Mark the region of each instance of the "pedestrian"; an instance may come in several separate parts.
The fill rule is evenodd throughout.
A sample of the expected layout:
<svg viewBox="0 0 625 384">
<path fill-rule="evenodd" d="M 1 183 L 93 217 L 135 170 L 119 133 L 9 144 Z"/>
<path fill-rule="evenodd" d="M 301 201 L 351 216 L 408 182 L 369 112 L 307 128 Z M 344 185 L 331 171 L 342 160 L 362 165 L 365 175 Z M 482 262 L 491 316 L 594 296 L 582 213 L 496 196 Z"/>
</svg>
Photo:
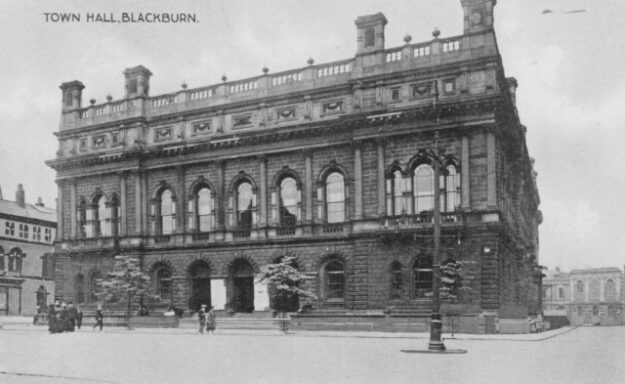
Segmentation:
<svg viewBox="0 0 625 384">
<path fill-rule="evenodd" d="M 68 331 L 73 332 L 75 331 L 78 314 L 76 307 L 73 304 L 73 302 L 68 302 Z"/>
<path fill-rule="evenodd" d="M 210 310 L 207 312 L 206 317 L 206 328 L 207 334 L 209 331 L 214 333 L 216 326 L 216 319 L 215 312 L 213 306 L 210 306 Z"/>
<path fill-rule="evenodd" d="M 83 313 L 79 305 L 77 305 L 76 310 L 77 308 L 76 322 L 77 328 L 80 330 L 82 322 L 83 314 Z"/>
<path fill-rule="evenodd" d="M 56 317 L 55 308 L 54 306 L 51 302 L 48 307 L 48 329 L 50 333 L 55 333 L 56 325 Z"/>
<path fill-rule="evenodd" d="M 202 304 L 200 310 L 198 311 L 199 329 L 199 333 L 203 334 L 206 323 L 206 310 L 207 306 L 204 304 Z"/>
<path fill-rule="evenodd" d="M 100 331 L 102 331 L 103 325 L 103 318 L 102 305 L 100 304 L 98 304 L 96 313 L 95 317 L 96 323 L 93 327 L 94 330 L 98 325 L 100 329 Z"/>
<path fill-rule="evenodd" d="M 61 305 L 60 319 L 59 328 L 59 332 L 64 332 L 69 330 L 69 315 L 67 307 L 67 304 L 63 301 Z"/>
</svg>

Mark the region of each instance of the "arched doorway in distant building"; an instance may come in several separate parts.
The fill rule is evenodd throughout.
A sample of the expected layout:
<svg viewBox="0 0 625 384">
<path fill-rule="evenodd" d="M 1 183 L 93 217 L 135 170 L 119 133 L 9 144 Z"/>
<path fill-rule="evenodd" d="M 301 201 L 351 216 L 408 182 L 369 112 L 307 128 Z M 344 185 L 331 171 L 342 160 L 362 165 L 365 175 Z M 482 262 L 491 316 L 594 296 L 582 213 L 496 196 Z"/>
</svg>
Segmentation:
<svg viewBox="0 0 625 384">
<path fill-rule="evenodd" d="M 230 289 L 229 300 L 229 307 L 236 312 L 254 312 L 254 270 L 251 264 L 246 259 L 240 258 L 233 261 L 229 269 L 229 283 L 228 285 Z"/>
<path fill-rule="evenodd" d="M 203 260 L 199 260 L 189 265 L 188 272 L 189 283 L 191 290 L 191 294 L 189 298 L 189 308 L 194 311 L 199 310 L 200 306 L 204 304 L 210 307 L 211 305 L 211 284 L 210 275 L 211 273 L 210 268 L 207 262 Z"/>
</svg>

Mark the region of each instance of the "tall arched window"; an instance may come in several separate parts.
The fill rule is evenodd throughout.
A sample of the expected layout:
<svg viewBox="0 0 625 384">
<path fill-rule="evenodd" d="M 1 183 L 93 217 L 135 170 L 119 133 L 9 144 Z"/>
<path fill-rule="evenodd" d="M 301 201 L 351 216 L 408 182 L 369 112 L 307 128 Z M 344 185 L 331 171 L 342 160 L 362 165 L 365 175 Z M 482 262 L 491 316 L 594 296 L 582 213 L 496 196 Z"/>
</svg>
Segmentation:
<svg viewBox="0 0 625 384">
<path fill-rule="evenodd" d="M 213 230 L 214 226 L 214 203 L 211 190 L 207 187 L 203 187 L 197 191 L 196 207 L 198 228 L 198 232 L 209 232 Z"/>
<path fill-rule="evenodd" d="M 338 260 L 332 260 L 325 265 L 324 269 L 325 285 L 324 290 L 326 299 L 335 300 L 344 299 L 345 295 L 345 272 L 343 263 Z"/>
<path fill-rule="evenodd" d="M 431 258 L 424 256 L 419 256 L 415 261 L 413 265 L 414 291 L 414 298 L 422 298 L 426 297 L 426 294 L 432 291 L 433 275 L 432 261 Z"/>
<path fill-rule="evenodd" d="M 391 299 L 399 299 L 402 297 L 403 287 L 403 282 L 402 267 L 399 262 L 396 261 L 391 264 L 391 274 L 390 295 Z"/>
<path fill-rule="evenodd" d="M 10 250 L 9 254 L 8 267 L 8 271 L 11 272 L 21 273 L 22 271 L 23 259 L 25 255 L 20 248 L 14 248 Z"/>
<path fill-rule="evenodd" d="M 85 302 L 84 287 L 84 277 L 81 273 L 75 276 L 74 285 L 75 301 L 77 304 L 81 304 Z"/>
<path fill-rule="evenodd" d="M 608 279 L 605 285 L 605 299 L 608 300 L 613 300 L 617 298 L 616 295 L 616 289 L 614 280 L 610 279 Z"/>
<path fill-rule="evenodd" d="M 160 267 L 156 272 L 156 294 L 162 299 L 172 299 L 173 295 L 173 290 L 172 275 L 170 270 L 165 267 Z"/>
<path fill-rule="evenodd" d="M 413 189 L 415 212 L 416 213 L 433 210 L 434 206 L 434 169 L 428 164 L 421 164 L 414 169 Z"/>
<path fill-rule="evenodd" d="M 345 221 L 345 188 L 343 175 L 338 172 L 332 172 L 327 176 L 326 183 L 326 205 L 327 223 L 339 223 Z"/>
<path fill-rule="evenodd" d="M 167 235 L 173 233 L 175 229 L 175 205 L 172 193 L 169 189 L 166 189 L 161 192 L 159 204 L 160 208 L 160 234 Z"/>
<path fill-rule="evenodd" d="M 279 205 L 279 215 L 280 225 L 284 227 L 290 227 L 295 226 L 299 218 L 298 213 L 298 192 L 297 183 L 295 179 L 291 177 L 286 177 L 280 182 Z"/>
<path fill-rule="evenodd" d="M 237 190 L 237 209 L 238 227 L 242 229 L 251 229 L 254 223 L 254 197 L 252 183 L 245 181 L 238 185 Z"/>
<path fill-rule="evenodd" d="M 448 165 L 446 168 L 446 174 L 443 179 L 445 183 L 441 183 L 441 189 L 444 190 L 444 196 L 441 200 L 441 212 L 453 212 L 456 208 L 460 206 L 460 176 L 457 169 L 454 165 Z"/>
<path fill-rule="evenodd" d="M 101 196 L 97 202 L 97 209 L 96 214 L 95 221 L 97 221 L 97 226 L 96 235 L 106 237 L 112 235 L 111 230 L 111 225 L 107 203 L 105 196 Z"/>
</svg>

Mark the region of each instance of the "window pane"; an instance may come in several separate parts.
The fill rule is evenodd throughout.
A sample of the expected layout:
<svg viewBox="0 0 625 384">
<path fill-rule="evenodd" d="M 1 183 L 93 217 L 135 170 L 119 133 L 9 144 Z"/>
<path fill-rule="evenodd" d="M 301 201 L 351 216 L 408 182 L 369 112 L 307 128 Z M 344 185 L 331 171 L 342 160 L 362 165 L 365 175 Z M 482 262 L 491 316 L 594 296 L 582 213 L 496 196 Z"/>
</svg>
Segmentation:
<svg viewBox="0 0 625 384">
<path fill-rule="evenodd" d="M 419 257 L 415 263 L 413 268 L 415 292 L 415 297 L 419 298 L 426 297 L 426 293 L 432 292 L 433 271 L 432 267 L 432 263 L 430 259 L 426 257 Z"/>
<path fill-rule="evenodd" d="M 199 231 L 203 232 L 207 232 L 211 230 L 212 221 L 213 201 L 212 197 L 211 192 L 208 188 L 202 188 L 198 193 L 197 200 L 198 198 L 198 204 L 197 208 L 198 212 L 198 227 Z"/>
<path fill-rule="evenodd" d="M 298 219 L 297 212 L 297 186 L 296 182 L 293 178 L 287 177 L 281 182 L 280 189 L 280 212 L 281 224 L 284 226 L 291 226 L 295 225 Z"/>
<path fill-rule="evenodd" d="M 174 211 L 173 205 L 172 194 L 170 190 L 164 190 L 161 195 L 160 207 L 161 221 L 161 234 L 169 234 L 173 233 L 174 228 L 174 219 L 173 215 Z"/>
<path fill-rule="evenodd" d="M 432 167 L 426 164 L 422 164 L 415 169 L 414 176 L 414 183 L 415 213 L 418 213 L 424 211 L 432 210 L 434 205 L 434 173 Z"/>
<path fill-rule="evenodd" d="M 240 228 L 251 228 L 253 223 L 252 211 L 253 207 L 253 195 L 252 186 L 249 182 L 245 182 L 240 184 L 237 191 L 237 199 L 238 207 L 237 205 L 239 223 L 238 223 Z"/>
<path fill-rule="evenodd" d="M 345 219 L 344 194 L 344 181 L 343 177 L 340 173 L 334 172 L 329 175 L 326 182 L 326 192 L 327 214 L 327 221 L 330 223 L 343 222 Z"/>
<path fill-rule="evenodd" d="M 445 179 L 445 184 L 446 204 L 443 209 L 448 212 L 454 211 L 460 204 L 460 176 L 453 165 L 447 166 L 447 175 Z"/>
<path fill-rule="evenodd" d="M 326 288 L 326 298 L 331 299 L 335 299 L 344 298 L 344 289 L 345 285 L 343 264 L 338 261 L 333 261 L 329 263 L 325 267 L 327 285 Z"/>
<path fill-rule="evenodd" d="M 406 211 L 406 208 L 404 204 L 403 193 L 403 177 L 401 171 L 398 170 L 393 173 L 393 180 L 394 212 L 395 215 L 399 215 Z"/>
</svg>

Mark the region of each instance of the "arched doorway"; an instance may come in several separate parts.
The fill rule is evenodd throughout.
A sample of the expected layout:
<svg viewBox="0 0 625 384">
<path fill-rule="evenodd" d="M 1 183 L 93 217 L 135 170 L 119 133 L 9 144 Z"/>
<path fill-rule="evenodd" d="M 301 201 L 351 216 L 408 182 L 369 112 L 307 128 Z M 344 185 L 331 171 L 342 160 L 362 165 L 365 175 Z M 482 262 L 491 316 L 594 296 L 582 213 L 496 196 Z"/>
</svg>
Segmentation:
<svg viewBox="0 0 625 384">
<path fill-rule="evenodd" d="M 211 290 L 210 269 L 208 263 L 204 261 L 199 261 L 192 264 L 189 269 L 189 273 L 191 292 L 189 303 L 189 308 L 192 310 L 199 310 L 200 306 L 204 304 L 210 307 L 211 305 Z"/>
<path fill-rule="evenodd" d="M 229 306 L 236 312 L 254 312 L 254 273 L 253 268 L 247 260 L 243 259 L 236 259 L 232 264 L 229 272 L 231 292 L 229 296 Z"/>
</svg>

